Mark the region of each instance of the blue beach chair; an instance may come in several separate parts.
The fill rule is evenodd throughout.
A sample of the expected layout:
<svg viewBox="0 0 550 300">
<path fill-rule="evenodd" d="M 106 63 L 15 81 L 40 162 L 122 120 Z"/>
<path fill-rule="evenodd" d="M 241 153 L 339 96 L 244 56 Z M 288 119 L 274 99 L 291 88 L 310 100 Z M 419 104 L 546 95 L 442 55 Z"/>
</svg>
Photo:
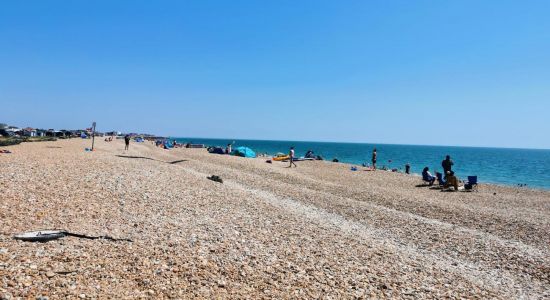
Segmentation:
<svg viewBox="0 0 550 300">
<path fill-rule="evenodd" d="M 477 190 L 478 181 L 478 177 L 476 176 L 468 176 L 467 182 L 464 183 L 464 186 L 465 190 Z"/>
<path fill-rule="evenodd" d="M 439 186 L 443 186 L 447 183 L 446 182 L 443 178 L 443 174 L 438 172 L 436 172 L 436 177 L 438 181 Z"/>
</svg>

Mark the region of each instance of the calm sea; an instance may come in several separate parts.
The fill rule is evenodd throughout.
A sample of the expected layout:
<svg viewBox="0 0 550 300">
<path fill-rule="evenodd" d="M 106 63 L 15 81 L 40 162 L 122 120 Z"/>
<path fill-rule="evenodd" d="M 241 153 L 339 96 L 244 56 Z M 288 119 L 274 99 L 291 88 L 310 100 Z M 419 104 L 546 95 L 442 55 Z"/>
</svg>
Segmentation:
<svg viewBox="0 0 550 300">
<path fill-rule="evenodd" d="M 378 155 L 377 167 L 385 166 L 404 170 L 405 164 L 410 163 L 412 173 L 420 174 L 423 168 L 427 165 L 432 171 L 442 171 L 441 162 L 446 155 L 450 155 L 455 163 L 453 169 L 459 177 L 463 179 L 470 175 L 477 175 L 480 182 L 491 183 L 514 186 L 527 183 L 527 187 L 550 190 L 550 150 L 490 148 L 405 145 L 348 143 L 280 141 L 224 139 L 186 138 L 175 138 L 180 142 L 190 142 L 204 144 L 211 146 L 224 146 L 234 142 L 234 147 L 241 146 L 246 146 L 254 150 L 257 154 L 264 153 L 271 155 L 281 152 L 287 154 L 290 147 L 294 145 L 297 156 L 303 156 L 307 150 L 313 150 L 316 155 L 320 155 L 327 160 L 337 159 L 341 162 L 359 165 L 363 163 L 370 163 L 372 150 L 376 147 Z"/>
</svg>

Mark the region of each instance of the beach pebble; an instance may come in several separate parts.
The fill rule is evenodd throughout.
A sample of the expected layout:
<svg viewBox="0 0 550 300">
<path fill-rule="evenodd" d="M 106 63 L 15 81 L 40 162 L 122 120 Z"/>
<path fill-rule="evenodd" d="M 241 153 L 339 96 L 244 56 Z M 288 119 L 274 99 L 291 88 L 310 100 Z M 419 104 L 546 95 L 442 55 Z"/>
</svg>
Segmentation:
<svg viewBox="0 0 550 300">
<path fill-rule="evenodd" d="M 485 299 L 544 298 L 547 292 L 549 256 L 548 251 L 549 192 L 484 185 L 475 193 L 440 193 L 429 188 L 416 188 L 419 178 L 391 172 L 349 172 L 349 166 L 321 161 L 299 162 L 299 168 L 287 169 L 284 163 L 265 164 L 265 160 L 208 154 L 202 149 L 160 150 L 149 144 L 132 145 L 129 151 L 123 153 L 123 142 L 99 143 L 94 153 L 83 153 L 86 141 L 74 139 L 54 142 L 64 148 L 49 149 L 46 143 L 25 143 L 17 146 L 18 152 L 0 159 L 0 184 L 2 188 L 0 248 L 0 294 L 25 299 L 40 294 L 52 298 L 134 299 L 138 298 L 171 299 L 207 298 L 244 299 L 261 297 L 275 299 L 357 299 L 372 298 L 441 299 Z M 133 242 L 83 239 L 68 237 L 46 243 L 29 243 L 12 240 L 13 233 L 50 228 L 69 230 L 74 233 L 130 238 Z M 215 173 L 225 180 L 223 185 L 203 179 Z M 184 159 L 186 163 L 176 164 L 165 163 Z"/>
</svg>

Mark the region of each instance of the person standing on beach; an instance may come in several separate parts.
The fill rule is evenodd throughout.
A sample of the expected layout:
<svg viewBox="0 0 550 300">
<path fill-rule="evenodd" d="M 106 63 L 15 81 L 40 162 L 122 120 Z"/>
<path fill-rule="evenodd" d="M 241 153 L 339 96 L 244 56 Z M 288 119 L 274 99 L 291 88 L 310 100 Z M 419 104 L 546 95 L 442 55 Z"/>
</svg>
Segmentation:
<svg viewBox="0 0 550 300">
<path fill-rule="evenodd" d="M 130 139 L 130 135 L 125 135 L 124 139 L 125 141 L 125 150 L 129 150 Z"/>
<path fill-rule="evenodd" d="M 445 174 L 445 178 L 446 178 L 448 173 L 452 171 L 452 167 L 454 164 L 454 163 L 449 155 L 447 155 L 445 159 L 442 162 L 443 173 Z"/>
<path fill-rule="evenodd" d="M 291 168 L 293 164 L 295 168 L 296 167 L 298 166 L 294 163 L 295 153 L 294 147 L 291 147 L 289 153 L 289 159 L 290 163 L 289 168 Z"/>
<path fill-rule="evenodd" d="M 372 161 L 373 169 L 376 170 L 377 153 L 377 152 L 376 148 L 373 149 L 372 157 Z"/>
<path fill-rule="evenodd" d="M 410 167 L 411 167 L 409 163 L 408 162 L 405 166 L 405 172 L 406 174 L 410 174 Z"/>
</svg>

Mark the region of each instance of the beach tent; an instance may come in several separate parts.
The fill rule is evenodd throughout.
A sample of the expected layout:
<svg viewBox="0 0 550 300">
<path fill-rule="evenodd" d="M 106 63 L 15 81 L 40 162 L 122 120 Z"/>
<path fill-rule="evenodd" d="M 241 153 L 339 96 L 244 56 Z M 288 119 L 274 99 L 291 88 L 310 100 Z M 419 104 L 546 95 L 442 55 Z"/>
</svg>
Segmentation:
<svg viewBox="0 0 550 300">
<path fill-rule="evenodd" d="M 170 141 L 166 140 L 165 142 L 164 140 L 164 147 L 165 149 L 169 149 L 174 147 L 172 143 Z"/>
<path fill-rule="evenodd" d="M 254 158 L 256 157 L 256 153 L 251 149 L 247 147 L 241 147 L 243 146 L 237 148 L 231 152 L 231 155 L 245 157 L 250 158 Z"/>
</svg>

